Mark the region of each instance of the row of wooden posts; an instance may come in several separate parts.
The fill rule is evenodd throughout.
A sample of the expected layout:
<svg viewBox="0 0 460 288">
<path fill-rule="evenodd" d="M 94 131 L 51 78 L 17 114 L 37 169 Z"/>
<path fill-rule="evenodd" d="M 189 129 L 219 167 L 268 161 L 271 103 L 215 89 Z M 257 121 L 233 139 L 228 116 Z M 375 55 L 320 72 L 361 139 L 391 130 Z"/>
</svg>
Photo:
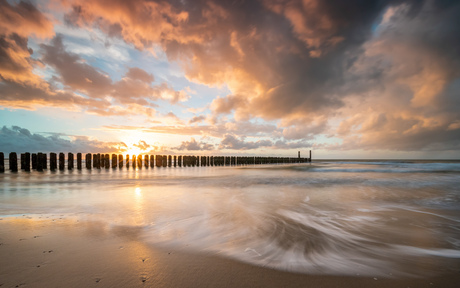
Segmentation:
<svg viewBox="0 0 460 288">
<path fill-rule="evenodd" d="M 213 156 L 195 156 L 149 155 L 132 155 L 131 162 L 128 154 L 125 161 L 123 155 L 117 154 L 96 154 L 86 153 L 84 162 L 86 169 L 117 168 L 130 167 L 137 168 L 172 167 L 217 166 L 246 165 L 265 164 L 292 163 L 304 163 L 311 162 L 311 150 L 309 158 L 301 158 L 299 153 L 297 158 L 285 157 L 267 157 Z M 48 169 L 48 158 L 46 153 L 20 153 L 20 169 L 26 171 L 36 170 L 41 171 Z M 52 171 L 61 170 L 65 170 L 65 153 L 49 153 L 49 169 Z M 9 154 L 9 171 L 16 172 L 19 170 L 17 153 L 13 152 Z M 71 170 L 75 168 L 75 158 L 73 153 L 68 153 L 67 158 L 67 169 Z M 76 169 L 82 170 L 82 153 L 76 153 Z M 4 153 L 0 152 L 0 173 L 5 171 Z"/>
</svg>

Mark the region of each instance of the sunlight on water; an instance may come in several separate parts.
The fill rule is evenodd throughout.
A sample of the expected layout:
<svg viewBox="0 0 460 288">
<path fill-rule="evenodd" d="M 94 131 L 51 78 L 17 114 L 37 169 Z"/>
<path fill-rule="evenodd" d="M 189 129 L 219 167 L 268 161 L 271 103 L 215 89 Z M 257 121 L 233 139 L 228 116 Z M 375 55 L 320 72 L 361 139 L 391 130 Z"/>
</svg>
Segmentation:
<svg viewBox="0 0 460 288">
<path fill-rule="evenodd" d="M 460 267 L 460 163 L 412 162 L 321 162 L 312 164 L 232 167 L 168 168 L 93 171 L 37 172 L 0 175 L 0 218 L 22 215 L 45 218 L 52 213 L 79 220 L 101 221 L 112 227 L 132 227 L 143 230 L 141 239 L 147 244 L 167 246 L 199 252 L 209 251 L 241 261 L 272 268 L 314 274 L 367 275 L 392 277 L 436 275 Z"/>
</svg>

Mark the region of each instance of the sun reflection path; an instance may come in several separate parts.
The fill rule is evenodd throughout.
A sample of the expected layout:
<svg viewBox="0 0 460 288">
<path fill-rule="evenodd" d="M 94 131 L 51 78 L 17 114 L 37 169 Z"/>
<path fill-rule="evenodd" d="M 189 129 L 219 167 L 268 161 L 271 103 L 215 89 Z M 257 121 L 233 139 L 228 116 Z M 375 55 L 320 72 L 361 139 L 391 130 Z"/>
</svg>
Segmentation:
<svg viewBox="0 0 460 288">
<path fill-rule="evenodd" d="M 146 220 L 145 217 L 144 196 L 140 187 L 135 187 L 134 192 L 133 212 L 134 219 L 133 219 L 137 225 L 144 225 Z"/>
</svg>

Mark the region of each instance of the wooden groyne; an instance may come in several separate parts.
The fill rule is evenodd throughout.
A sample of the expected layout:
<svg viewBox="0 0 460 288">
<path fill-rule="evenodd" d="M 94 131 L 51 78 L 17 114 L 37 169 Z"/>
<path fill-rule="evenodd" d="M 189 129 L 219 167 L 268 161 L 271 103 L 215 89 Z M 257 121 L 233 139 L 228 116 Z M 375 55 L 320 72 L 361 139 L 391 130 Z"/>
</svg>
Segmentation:
<svg viewBox="0 0 460 288">
<path fill-rule="evenodd" d="M 140 155 L 126 155 L 125 159 L 122 154 L 94 154 L 86 153 L 83 161 L 82 153 L 76 153 L 76 170 L 82 170 L 84 166 L 87 170 L 95 169 L 120 169 L 125 168 L 152 169 L 155 167 L 189 167 L 222 166 L 252 165 L 271 164 L 311 163 L 311 149 L 309 153 L 310 158 L 301 158 L 299 152 L 297 157 L 279 157 L 235 156 L 201 156 L 179 155 L 150 155 L 146 154 Z M 75 154 L 68 152 L 66 158 L 64 153 L 49 153 L 49 163 L 47 153 L 20 153 L 20 166 L 18 166 L 18 154 L 12 151 L 8 158 L 10 172 L 17 172 L 19 169 L 28 172 L 32 170 L 41 171 L 48 169 L 48 162 L 50 171 L 62 171 L 75 169 Z M 0 173 L 5 172 L 5 160 L 4 153 L 0 151 Z"/>
</svg>

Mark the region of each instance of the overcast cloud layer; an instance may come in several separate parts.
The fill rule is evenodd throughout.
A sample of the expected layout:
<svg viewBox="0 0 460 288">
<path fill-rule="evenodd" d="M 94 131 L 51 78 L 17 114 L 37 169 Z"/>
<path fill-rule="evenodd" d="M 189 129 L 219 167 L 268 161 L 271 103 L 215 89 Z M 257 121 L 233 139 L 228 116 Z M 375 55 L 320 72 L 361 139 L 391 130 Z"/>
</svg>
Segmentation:
<svg viewBox="0 0 460 288">
<path fill-rule="evenodd" d="M 168 148 L 178 151 L 193 151 L 315 148 L 346 151 L 351 149 L 401 151 L 460 151 L 460 19 L 460 2 L 443 0 L 342 1 L 322 0 L 201 1 L 83 0 L 38 1 L 37 4 L 0 0 L 0 106 L 14 111 L 51 107 L 103 117 L 134 115 L 145 117 L 144 125 L 114 122 L 107 130 L 118 128 L 148 132 L 186 135 L 190 139 Z M 174 79 L 157 75 L 158 67 L 144 68 L 124 65 L 118 79 L 96 61 L 90 62 L 65 42 L 69 35 L 56 32 L 56 25 L 75 31 L 90 31 L 101 34 L 108 47 L 118 41 L 153 58 L 165 56 L 167 62 L 176 64 L 188 81 L 212 87 L 227 87 L 230 92 L 204 101 L 196 90 L 175 88 Z M 4 128 L 2 133 L 12 133 L 18 137 L 22 128 Z M 21 141 L 35 141 L 25 137 Z M 36 44 L 32 50 L 31 39 Z"/>
</svg>

